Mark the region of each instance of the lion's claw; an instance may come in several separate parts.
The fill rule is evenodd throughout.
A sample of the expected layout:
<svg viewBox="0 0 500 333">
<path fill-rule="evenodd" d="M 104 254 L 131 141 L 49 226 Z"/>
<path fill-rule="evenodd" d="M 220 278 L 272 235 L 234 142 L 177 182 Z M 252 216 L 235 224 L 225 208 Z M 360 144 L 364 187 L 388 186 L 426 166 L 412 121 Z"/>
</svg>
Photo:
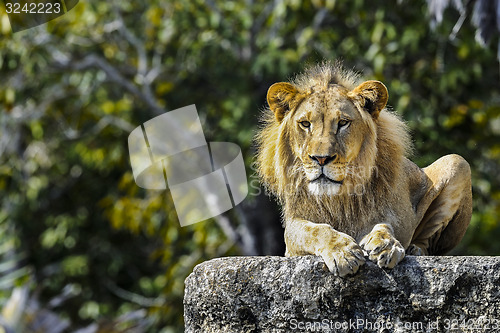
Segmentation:
<svg viewBox="0 0 500 333">
<path fill-rule="evenodd" d="M 356 273 L 362 265 L 366 262 L 361 247 L 350 237 L 346 235 L 342 241 L 338 241 L 337 244 L 323 250 L 321 255 L 330 271 L 335 275 L 342 277 L 347 275 Z M 343 244 L 340 247 L 338 243 Z"/>
</svg>

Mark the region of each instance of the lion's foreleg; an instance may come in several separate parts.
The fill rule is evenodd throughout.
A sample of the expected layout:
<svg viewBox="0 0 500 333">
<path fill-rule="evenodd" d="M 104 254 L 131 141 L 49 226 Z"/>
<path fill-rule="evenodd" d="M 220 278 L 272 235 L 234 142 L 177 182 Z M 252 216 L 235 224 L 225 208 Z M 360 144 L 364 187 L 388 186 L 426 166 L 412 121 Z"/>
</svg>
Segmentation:
<svg viewBox="0 0 500 333">
<path fill-rule="evenodd" d="M 362 250 L 352 237 L 337 231 L 327 224 L 317 224 L 309 221 L 297 219 L 286 220 L 285 234 L 286 252 L 286 256 L 314 254 L 322 257 L 330 271 L 336 275 L 343 276 L 350 274 L 356 273 L 359 268 L 365 261 Z"/>
</svg>

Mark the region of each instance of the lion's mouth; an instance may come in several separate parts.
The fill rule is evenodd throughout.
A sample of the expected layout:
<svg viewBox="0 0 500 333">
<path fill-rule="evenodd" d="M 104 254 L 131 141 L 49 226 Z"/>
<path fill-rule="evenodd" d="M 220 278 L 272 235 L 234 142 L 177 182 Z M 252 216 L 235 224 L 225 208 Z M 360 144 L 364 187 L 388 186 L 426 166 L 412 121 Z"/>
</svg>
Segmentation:
<svg viewBox="0 0 500 333">
<path fill-rule="evenodd" d="M 328 183 L 332 183 L 340 185 L 343 184 L 343 180 L 338 181 L 330 178 L 325 175 L 326 174 L 322 174 L 315 179 L 310 182 L 313 183 L 318 183 L 323 184 Z"/>
</svg>

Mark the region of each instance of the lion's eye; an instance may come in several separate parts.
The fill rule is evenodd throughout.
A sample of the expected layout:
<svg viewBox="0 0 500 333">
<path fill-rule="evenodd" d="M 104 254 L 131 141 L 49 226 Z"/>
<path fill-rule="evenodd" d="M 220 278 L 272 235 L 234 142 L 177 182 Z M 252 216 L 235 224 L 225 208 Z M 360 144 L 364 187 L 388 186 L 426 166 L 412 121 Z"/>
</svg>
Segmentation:
<svg viewBox="0 0 500 333">
<path fill-rule="evenodd" d="M 307 128 L 309 128 L 311 125 L 312 124 L 308 121 L 301 121 L 300 123 L 302 127 Z"/>
<path fill-rule="evenodd" d="M 343 119 L 341 120 L 340 120 L 338 124 L 339 128 L 342 127 L 343 127 L 349 124 L 349 121 L 344 119 Z"/>
</svg>

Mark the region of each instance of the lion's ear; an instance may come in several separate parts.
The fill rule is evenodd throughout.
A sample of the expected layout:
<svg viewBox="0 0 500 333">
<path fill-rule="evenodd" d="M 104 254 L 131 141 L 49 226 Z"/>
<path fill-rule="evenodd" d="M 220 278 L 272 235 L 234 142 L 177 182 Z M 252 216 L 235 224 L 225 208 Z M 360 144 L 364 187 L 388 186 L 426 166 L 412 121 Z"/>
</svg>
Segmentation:
<svg viewBox="0 0 500 333">
<path fill-rule="evenodd" d="M 349 93 L 350 97 L 359 97 L 363 100 L 361 106 L 376 119 L 381 111 L 384 109 L 388 100 L 388 91 L 386 87 L 382 82 L 378 81 L 366 81 Z"/>
<path fill-rule="evenodd" d="M 267 101 L 271 110 L 273 111 L 277 120 L 280 121 L 282 120 L 287 112 L 297 106 L 301 98 L 299 92 L 292 84 L 284 82 L 274 83 L 268 90 L 267 95 Z"/>
</svg>

